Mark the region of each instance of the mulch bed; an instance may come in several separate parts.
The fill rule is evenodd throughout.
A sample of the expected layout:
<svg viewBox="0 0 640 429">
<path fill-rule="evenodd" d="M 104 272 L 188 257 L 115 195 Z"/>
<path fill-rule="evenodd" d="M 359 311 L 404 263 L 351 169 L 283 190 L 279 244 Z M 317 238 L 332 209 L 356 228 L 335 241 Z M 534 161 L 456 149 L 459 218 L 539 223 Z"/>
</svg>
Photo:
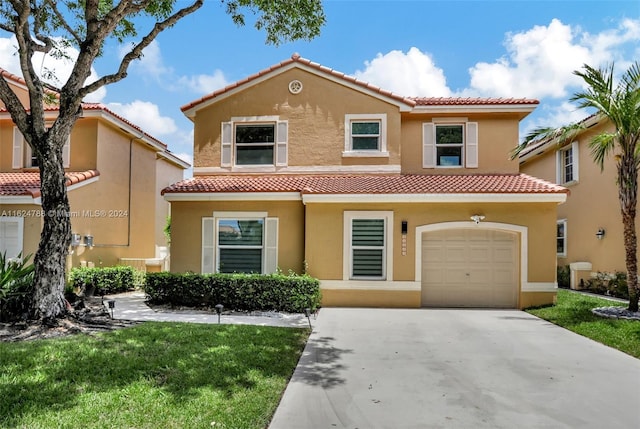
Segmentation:
<svg viewBox="0 0 640 429">
<path fill-rule="evenodd" d="M 54 325 L 45 325 L 37 321 L 25 321 L 10 323 L 0 323 L 0 342 L 11 342 L 63 337 L 76 334 L 92 334 L 111 331 L 136 325 L 141 322 L 117 320 L 112 319 L 102 302 L 102 297 L 86 297 L 74 305 L 65 318 L 58 319 Z"/>
</svg>

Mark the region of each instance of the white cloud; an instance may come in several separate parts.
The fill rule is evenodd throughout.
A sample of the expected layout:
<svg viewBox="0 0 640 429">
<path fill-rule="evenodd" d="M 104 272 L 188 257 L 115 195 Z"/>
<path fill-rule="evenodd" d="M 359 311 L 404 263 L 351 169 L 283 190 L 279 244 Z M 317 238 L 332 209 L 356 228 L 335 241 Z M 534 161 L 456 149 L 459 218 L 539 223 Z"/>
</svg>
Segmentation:
<svg viewBox="0 0 640 429">
<path fill-rule="evenodd" d="M 627 19 L 622 21 L 618 27 L 595 35 L 590 35 L 579 28 L 566 25 L 554 18 L 548 26 L 536 26 L 525 32 L 513 34 L 509 33 L 506 40 L 507 55 L 492 63 L 480 62 L 469 70 L 471 77 L 469 92 L 474 92 L 483 96 L 544 98 L 566 98 L 571 88 L 582 84 L 581 79 L 572 73 L 586 64 L 597 67 L 625 56 L 625 45 L 640 41 L 640 21 Z"/>
<path fill-rule="evenodd" d="M 196 93 L 206 94 L 225 87 L 231 83 L 225 78 L 224 74 L 221 70 L 217 69 L 210 75 L 202 74 L 188 77 L 186 76 L 181 77 L 178 81 L 179 85 L 187 88 Z"/>
<path fill-rule="evenodd" d="M 155 137 L 171 134 L 177 131 L 177 127 L 173 119 L 169 117 L 161 115 L 158 106 L 153 103 L 137 100 L 127 104 L 115 103 L 110 103 L 106 106 L 114 112 L 125 118 L 145 131 Z"/>
<path fill-rule="evenodd" d="M 73 47 L 69 47 L 64 50 L 68 58 L 55 58 L 50 55 L 45 55 L 39 52 L 35 53 L 32 59 L 32 63 L 34 68 L 42 80 L 54 86 L 59 87 L 63 86 L 70 76 L 72 72 L 74 64 L 78 57 L 79 51 Z M 7 38 L 0 38 L 0 63 L 3 68 L 18 76 L 22 76 L 22 72 L 19 65 L 19 59 L 17 53 L 17 42 L 14 36 Z M 103 87 L 86 97 L 84 101 L 93 102 L 100 102 L 106 95 L 106 88 Z M 100 78 L 92 66 L 91 73 L 86 82 L 92 82 Z"/>
<path fill-rule="evenodd" d="M 161 51 L 159 42 L 154 40 L 144 49 L 140 58 L 130 63 L 130 68 L 143 76 L 152 78 L 160 82 L 166 76 L 170 77 L 173 73 L 173 69 L 165 65 Z M 124 45 L 119 48 L 119 55 L 120 61 L 133 47 L 129 45 Z"/>
<path fill-rule="evenodd" d="M 421 52 L 418 48 L 412 47 L 406 54 L 399 50 L 391 51 L 385 54 L 379 53 L 375 59 L 365 62 L 366 68 L 362 71 L 358 70 L 354 73 L 355 77 L 400 95 L 407 96 L 450 97 L 451 92 L 447 85 L 443 70 L 437 67 L 429 54 Z"/>
</svg>

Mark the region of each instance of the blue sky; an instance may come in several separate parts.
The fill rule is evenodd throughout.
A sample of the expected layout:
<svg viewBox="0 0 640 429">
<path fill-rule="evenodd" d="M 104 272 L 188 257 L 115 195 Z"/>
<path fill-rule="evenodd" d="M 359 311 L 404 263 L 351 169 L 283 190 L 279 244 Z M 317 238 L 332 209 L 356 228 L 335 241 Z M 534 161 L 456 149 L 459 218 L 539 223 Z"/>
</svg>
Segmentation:
<svg viewBox="0 0 640 429">
<path fill-rule="evenodd" d="M 640 1 L 607 0 L 555 1 L 508 0 L 443 1 L 429 0 L 400 1 L 328 0 L 323 1 L 327 22 L 317 39 L 273 46 L 265 45 L 265 35 L 253 28 L 249 18 L 246 26 L 238 28 L 225 13 L 219 1 L 208 0 L 202 9 L 165 32 L 146 51 L 142 60 L 133 64 L 126 79 L 94 94 L 90 100 L 104 103 L 168 145 L 173 152 L 189 160 L 192 154 L 192 123 L 180 112 L 180 106 L 299 53 L 303 57 L 405 96 L 463 96 L 536 98 L 542 103 L 521 125 L 522 134 L 535 127 L 559 125 L 586 116 L 567 103 L 568 98 L 579 89 L 581 81 L 571 73 L 586 63 L 595 66 L 615 62 L 617 70 L 623 70 L 640 57 Z M 114 72 L 126 47 L 110 42 L 94 67 L 94 75 L 99 76 Z M 7 33 L 0 33 L 0 66 L 18 74 L 15 43 Z M 39 65 L 56 71 L 60 87 L 71 65 L 48 58 L 36 58 Z"/>
</svg>

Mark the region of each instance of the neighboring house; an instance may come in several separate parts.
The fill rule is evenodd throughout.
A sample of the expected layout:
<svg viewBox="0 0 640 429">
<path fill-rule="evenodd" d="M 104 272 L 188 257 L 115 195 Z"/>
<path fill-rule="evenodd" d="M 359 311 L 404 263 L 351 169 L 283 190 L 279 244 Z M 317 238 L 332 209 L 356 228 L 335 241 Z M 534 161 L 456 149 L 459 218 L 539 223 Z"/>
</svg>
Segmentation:
<svg viewBox="0 0 640 429">
<path fill-rule="evenodd" d="M 78 119 L 63 152 L 73 237 L 69 261 L 70 266 L 90 265 L 108 266 L 124 263 L 151 270 L 166 268 L 166 243 L 163 231 L 170 207 L 160 195 L 161 189 L 184 178 L 184 170 L 190 166 L 170 152 L 164 144 L 101 104 L 82 103 L 82 117 Z M 36 253 L 42 225 L 40 182 L 36 159 L 32 158 L 30 148 L 13 122 L 4 105 L 0 104 L 0 251 L 7 252 L 8 257 Z M 0 69 L 1 76 L 8 82 L 24 103 L 28 103 L 26 85 L 21 78 Z M 46 110 L 47 119 L 54 121 L 58 110 L 53 105 Z"/>
<path fill-rule="evenodd" d="M 565 201 L 567 189 L 518 172 L 518 161 L 509 161 L 509 152 L 518 142 L 518 122 L 536 108 L 538 101 L 525 99 L 410 98 L 399 96 L 295 55 L 287 60 L 182 107 L 184 114 L 194 122 L 194 177 L 166 188 L 162 193 L 172 206 L 172 271 L 181 272 L 305 272 L 320 279 L 324 306 L 376 306 L 395 307 L 448 306 L 521 308 L 553 302 L 556 294 L 555 226 L 557 205 Z"/>
<path fill-rule="evenodd" d="M 599 272 L 613 273 L 617 271 L 626 272 L 622 222 L 616 182 L 617 172 L 613 154 L 605 160 L 603 171 L 593 159 L 588 145 L 594 136 L 603 132 L 614 132 L 613 125 L 607 120 L 592 116 L 583 120 L 584 129 L 571 141 L 546 140 L 533 144 L 522 152 L 519 157 L 521 171 L 567 187 L 572 192 L 566 203 L 558 207 L 557 220 L 557 254 L 558 266 L 571 266 L 571 288 L 579 288 L 580 284 Z"/>
</svg>

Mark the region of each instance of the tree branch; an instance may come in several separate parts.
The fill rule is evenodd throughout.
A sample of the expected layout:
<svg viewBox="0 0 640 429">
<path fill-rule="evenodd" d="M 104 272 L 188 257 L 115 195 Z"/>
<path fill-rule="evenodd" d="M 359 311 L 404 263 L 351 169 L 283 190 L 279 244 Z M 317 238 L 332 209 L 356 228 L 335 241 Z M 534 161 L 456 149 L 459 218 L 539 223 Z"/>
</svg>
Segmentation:
<svg viewBox="0 0 640 429">
<path fill-rule="evenodd" d="M 70 26 L 65 18 L 58 9 L 56 1 L 49 0 L 45 0 L 46 4 L 48 4 L 51 8 L 63 27 L 75 40 L 77 44 L 82 43 L 82 39 L 80 35 Z"/>
<path fill-rule="evenodd" d="M 91 93 L 106 85 L 114 83 L 124 79 L 127 75 L 127 71 L 129 66 L 132 61 L 141 57 L 144 49 L 165 29 L 174 25 L 177 21 L 199 9 L 203 4 L 203 0 L 195 0 L 191 5 L 180 10 L 163 21 L 155 24 L 153 28 L 138 44 L 133 47 L 131 51 L 126 54 L 121 62 L 117 72 L 104 76 L 96 81 L 82 88 L 79 92 L 82 98 Z"/>
</svg>

